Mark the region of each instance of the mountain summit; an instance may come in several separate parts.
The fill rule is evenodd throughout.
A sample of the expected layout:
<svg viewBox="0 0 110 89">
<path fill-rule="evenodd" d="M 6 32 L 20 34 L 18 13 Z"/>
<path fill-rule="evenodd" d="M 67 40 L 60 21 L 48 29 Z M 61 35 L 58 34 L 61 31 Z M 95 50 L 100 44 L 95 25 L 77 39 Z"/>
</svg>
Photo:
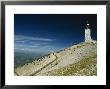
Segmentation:
<svg viewBox="0 0 110 89">
<path fill-rule="evenodd" d="M 44 56 L 29 63 L 26 63 L 25 65 L 17 67 L 14 71 L 17 76 L 48 76 L 72 76 L 70 75 L 79 76 L 92 76 L 97 75 L 97 42 L 91 38 L 91 31 L 89 27 L 89 25 L 87 22 L 87 28 L 85 30 L 85 42 L 82 42 L 78 44 L 76 44 L 72 46 L 56 52 L 48 54 L 49 55 L 44 55 Z"/>
<path fill-rule="evenodd" d="M 81 43 L 80 43 L 64 49 L 65 50 L 61 50 L 57 52 L 51 53 L 40 58 L 24 65 L 16 68 L 15 71 L 15 75 L 22 76 L 29 76 L 46 75 L 53 75 L 51 76 L 56 75 L 56 76 L 61 75 L 96 75 L 96 70 L 97 70 L 96 66 L 97 52 L 97 43 L 92 42 L 86 43 L 87 42 L 83 42 Z"/>
</svg>

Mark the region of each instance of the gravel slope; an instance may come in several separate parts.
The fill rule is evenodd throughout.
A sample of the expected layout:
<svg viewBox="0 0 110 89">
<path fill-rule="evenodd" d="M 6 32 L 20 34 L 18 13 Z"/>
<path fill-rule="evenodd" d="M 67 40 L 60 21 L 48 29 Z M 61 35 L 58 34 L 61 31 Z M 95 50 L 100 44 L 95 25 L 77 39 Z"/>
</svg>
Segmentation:
<svg viewBox="0 0 110 89">
<path fill-rule="evenodd" d="M 87 75 L 85 76 L 93 75 L 97 75 L 97 47 L 97 43 L 91 42 L 92 43 L 87 43 L 84 42 L 80 43 L 76 45 L 74 45 L 70 47 L 66 48 L 63 50 L 53 53 L 50 54 L 42 57 L 42 58 L 39 59 L 39 61 L 36 60 L 30 63 L 24 65 L 15 69 L 15 75 L 22 76 L 20 75 L 25 76 L 37 76 L 41 75 L 52 76 L 63 76 L 63 75 L 67 76 L 69 75 L 82 76 Z"/>
</svg>

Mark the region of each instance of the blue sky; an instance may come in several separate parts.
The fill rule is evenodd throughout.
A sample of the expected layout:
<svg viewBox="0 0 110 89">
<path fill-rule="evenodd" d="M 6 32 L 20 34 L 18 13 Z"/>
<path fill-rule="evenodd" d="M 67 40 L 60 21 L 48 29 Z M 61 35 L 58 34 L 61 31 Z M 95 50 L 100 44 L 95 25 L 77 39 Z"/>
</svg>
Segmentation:
<svg viewBox="0 0 110 89">
<path fill-rule="evenodd" d="M 80 43 L 80 42 L 84 41 L 84 33 L 86 25 L 87 19 L 90 24 L 90 26 L 92 33 L 92 38 L 95 40 L 97 40 L 97 15 L 95 14 L 15 14 L 14 17 L 14 47 L 15 51 L 20 51 L 42 53 L 51 52 L 68 47 L 72 44 L 76 43 Z"/>
</svg>

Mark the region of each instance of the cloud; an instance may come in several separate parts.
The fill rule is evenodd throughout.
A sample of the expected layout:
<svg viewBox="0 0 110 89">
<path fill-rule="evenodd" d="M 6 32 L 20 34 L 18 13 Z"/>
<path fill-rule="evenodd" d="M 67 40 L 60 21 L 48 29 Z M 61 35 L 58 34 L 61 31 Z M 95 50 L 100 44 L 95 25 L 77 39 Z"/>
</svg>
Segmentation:
<svg viewBox="0 0 110 89">
<path fill-rule="evenodd" d="M 44 38 L 40 37 L 34 37 L 21 35 L 15 35 L 15 39 L 13 40 L 18 41 L 26 41 L 30 40 L 33 41 L 31 40 L 36 41 L 54 41 L 55 39 Z"/>
<path fill-rule="evenodd" d="M 15 35 L 14 44 L 14 49 L 18 51 L 22 51 L 35 52 L 49 52 L 55 49 L 55 48 L 51 43 L 56 39 L 52 39 L 40 37 L 34 37 L 19 35 Z"/>
<path fill-rule="evenodd" d="M 26 41 L 20 40 L 15 40 L 15 42 L 20 43 L 24 43 Z"/>
<path fill-rule="evenodd" d="M 55 47 L 53 46 L 47 45 L 43 46 L 39 45 L 39 46 L 25 45 L 15 45 L 15 48 L 14 49 L 18 51 L 20 51 L 24 52 L 22 51 L 27 52 L 33 52 L 42 53 L 51 52 L 55 50 Z"/>
</svg>

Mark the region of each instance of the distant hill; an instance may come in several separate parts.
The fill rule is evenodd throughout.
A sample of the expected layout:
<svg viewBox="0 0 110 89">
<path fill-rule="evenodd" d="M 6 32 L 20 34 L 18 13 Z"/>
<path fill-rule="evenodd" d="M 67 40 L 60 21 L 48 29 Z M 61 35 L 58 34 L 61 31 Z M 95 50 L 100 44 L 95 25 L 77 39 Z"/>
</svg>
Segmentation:
<svg viewBox="0 0 110 89">
<path fill-rule="evenodd" d="M 38 59 L 36 59 L 31 62 L 25 64 L 16 68 L 15 69 L 15 75 L 22 76 L 41 76 L 39 75 L 46 76 L 69 76 L 73 75 L 74 76 L 92 76 L 97 75 L 97 43 L 94 41 L 88 43 L 87 42 L 83 42 L 72 46 L 56 52 L 48 54 L 49 55 L 45 55 Z"/>
<path fill-rule="evenodd" d="M 19 66 L 21 66 L 25 64 L 33 61 L 33 60 L 38 58 L 46 54 L 41 53 L 43 54 L 39 53 L 28 52 L 24 52 L 18 51 L 20 52 L 16 51 L 14 53 L 14 66 L 15 68 Z"/>
</svg>

